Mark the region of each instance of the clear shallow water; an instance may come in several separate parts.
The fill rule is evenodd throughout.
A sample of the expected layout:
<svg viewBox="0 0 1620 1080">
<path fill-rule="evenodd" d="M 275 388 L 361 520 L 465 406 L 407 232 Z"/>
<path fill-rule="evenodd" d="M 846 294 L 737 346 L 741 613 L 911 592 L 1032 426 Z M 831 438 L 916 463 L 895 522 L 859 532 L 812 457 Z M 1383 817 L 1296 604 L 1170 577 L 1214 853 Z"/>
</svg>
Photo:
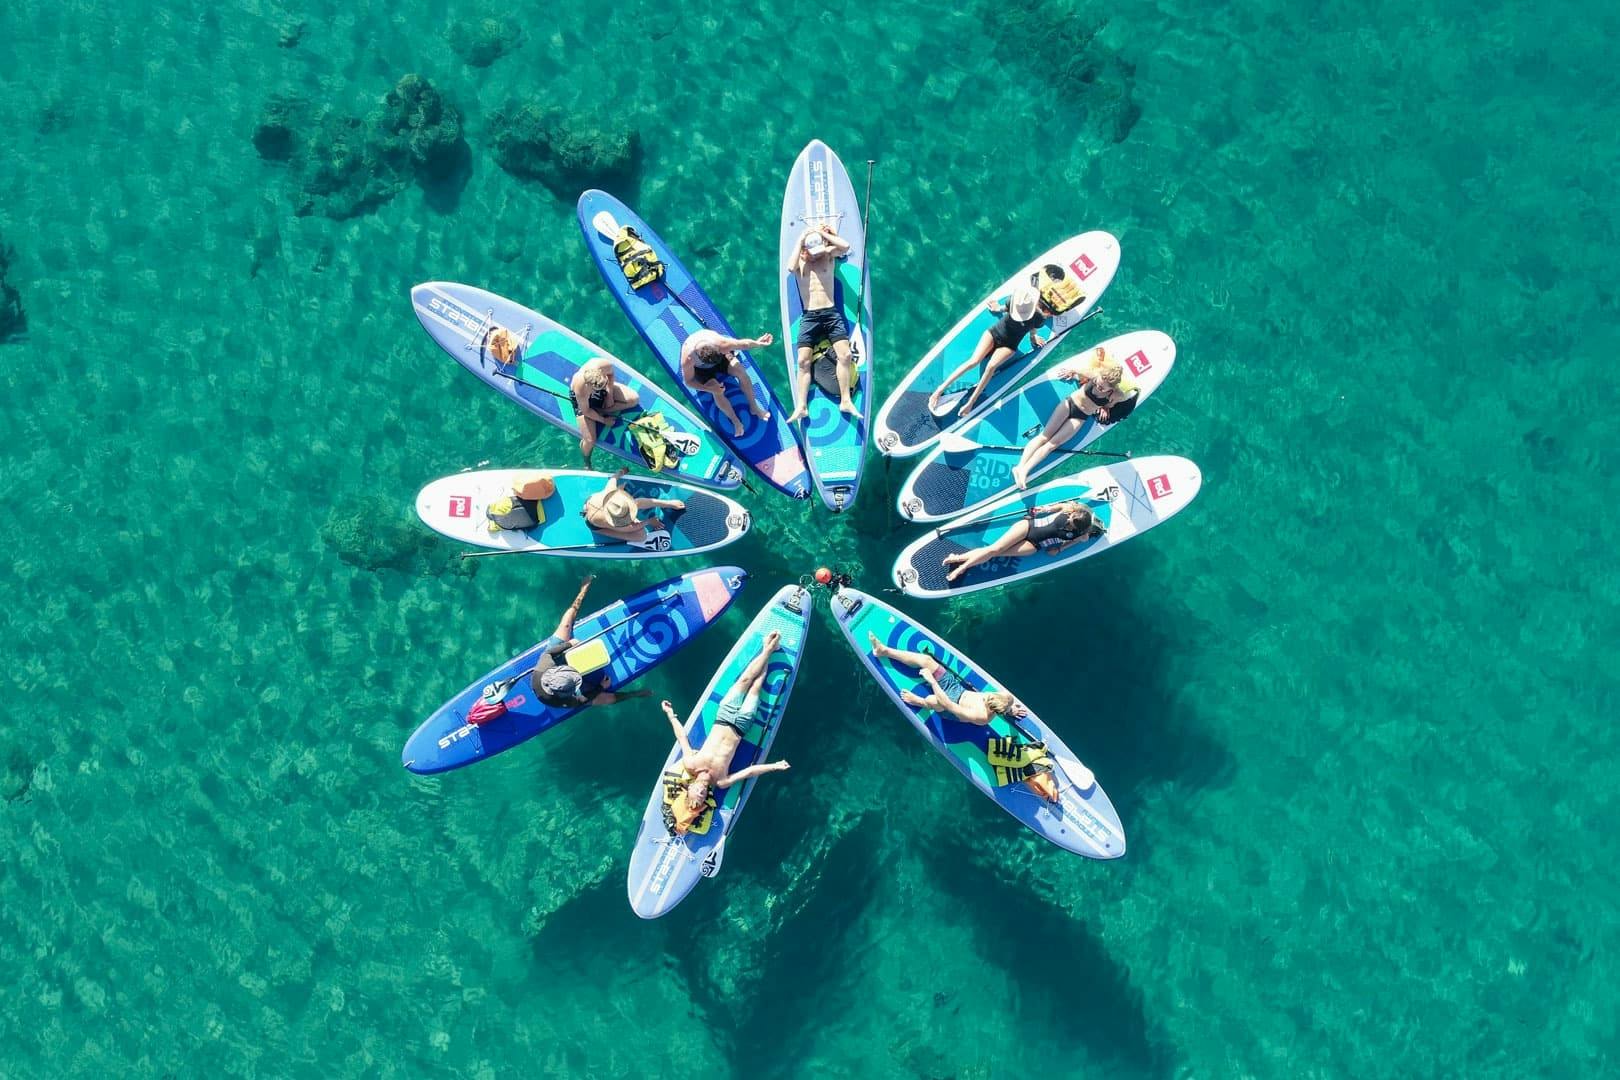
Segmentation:
<svg viewBox="0 0 1620 1080">
<path fill-rule="evenodd" d="M 0 216 L 30 335 L 0 349 L 0 537 L 4 537 L 4 961 L 14 986 L 0 1017 L 4 1074 L 632 1074 L 669 1062 L 713 1075 L 1195 1075 L 1598 1075 L 1615 1053 L 1615 517 L 1610 496 L 1616 440 L 1614 13 L 1585 5 L 1438 6 L 1128 5 L 1076 18 L 1067 8 L 884 6 L 685 20 L 659 5 L 533 15 L 520 47 L 484 69 L 463 62 L 445 4 L 126 8 L 25 4 L 0 13 L 0 87 L 11 107 Z M 823 621 L 777 747 L 796 770 L 757 791 L 720 875 L 656 925 L 630 914 L 622 880 L 636 815 L 668 743 L 656 710 L 623 709 L 569 725 L 491 764 L 426 782 L 399 770 L 398 746 L 421 715 L 550 626 L 578 567 L 488 559 L 472 574 L 411 520 L 410 497 L 429 478 L 467 466 L 566 459 L 567 441 L 490 394 L 433 349 L 409 312 L 408 285 L 431 277 L 469 280 L 528 302 L 645 366 L 647 358 L 580 250 L 571 201 L 495 167 L 490 115 L 523 95 L 639 130 L 644 161 L 624 194 L 682 253 L 741 331 L 776 328 L 773 240 L 784 174 L 805 140 L 823 137 L 853 166 L 876 157 L 872 222 L 879 393 L 991 283 L 1065 234 L 1105 226 L 1125 250 L 1096 337 L 1156 325 L 1179 341 L 1177 373 L 1110 448 L 1188 454 L 1203 465 L 1207 489 L 1182 520 L 1042 588 L 915 610 L 1026 696 L 1095 770 L 1125 817 L 1132 853 L 1110 866 L 1045 849 L 955 778 L 868 686 Z M 425 75 L 462 114 L 471 161 L 465 185 L 404 186 L 367 214 L 299 216 L 300 182 L 255 152 L 252 134 L 267 100 L 288 91 L 361 117 L 408 71 Z M 751 539 L 723 554 L 757 575 L 738 611 L 647 685 L 687 705 L 772 585 L 830 560 L 877 586 L 902 543 L 879 475 L 842 519 L 761 494 Z M 600 569 L 603 600 L 694 562 Z M 784 56 L 782 41 L 820 58 L 814 86 Z"/>
</svg>

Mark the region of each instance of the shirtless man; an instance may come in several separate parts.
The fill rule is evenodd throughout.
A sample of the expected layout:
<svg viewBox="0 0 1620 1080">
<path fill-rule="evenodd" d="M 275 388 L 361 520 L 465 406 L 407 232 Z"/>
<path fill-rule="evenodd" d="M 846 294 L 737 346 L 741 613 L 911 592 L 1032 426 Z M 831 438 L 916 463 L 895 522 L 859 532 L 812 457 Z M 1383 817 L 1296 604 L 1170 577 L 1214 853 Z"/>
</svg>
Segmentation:
<svg viewBox="0 0 1620 1080">
<path fill-rule="evenodd" d="M 745 430 L 728 398 L 720 376 L 729 375 L 739 382 L 750 412 L 760 420 L 768 420 L 771 414 L 757 402 L 754 389 L 746 371 L 734 355 L 737 351 L 768 347 L 775 340 L 769 331 L 756 339 L 729 338 L 706 328 L 692 333 L 683 344 L 681 352 L 681 375 L 686 386 L 710 394 L 719 410 L 732 425 L 734 436 L 740 437 Z"/>
<path fill-rule="evenodd" d="M 795 405 L 789 423 L 805 418 L 812 377 L 814 344 L 822 340 L 831 341 L 837 360 L 836 375 L 840 396 L 840 410 L 851 417 L 859 414 L 851 399 L 852 363 L 848 327 L 842 313 L 835 304 L 835 260 L 849 252 L 851 245 L 824 223 L 804 232 L 790 267 L 796 278 L 803 309 L 797 346 L 798 376 L 795 387 Z"/>
<path fill-rule="evenodd" d="M 700 749 L 693 749 L 671 702 L 664 700 L 662 706 L 684 754 L 679 765 L 681 777 L 687 780 L 684 798 L 676 808 L 677 831 L 681 832 L 702 815 L 712 788 L 725 789 L 737 783 L 768 772 L 787 770 L 790 766 L 786 760 L 751 765 L 734 773 L 729 771 L 731 763 L 744 738 L 758 721 L 756 716 L 769 658 L 780 642 L 780 634 L 773 630 L 764 637 L 761 650 L 720 704 L 715 722 Z"/>
</svg>

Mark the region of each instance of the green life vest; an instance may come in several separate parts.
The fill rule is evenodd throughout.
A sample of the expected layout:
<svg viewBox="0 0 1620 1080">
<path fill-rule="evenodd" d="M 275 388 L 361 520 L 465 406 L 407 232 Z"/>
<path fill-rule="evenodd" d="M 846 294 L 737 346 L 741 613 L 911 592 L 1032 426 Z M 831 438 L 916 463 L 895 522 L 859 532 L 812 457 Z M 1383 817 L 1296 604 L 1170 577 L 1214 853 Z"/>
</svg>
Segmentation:
<svg viewBox="0 0 1620 1080">
<path fill-rule="evenodd" d="M 632 440 L 648 468 L 654 471 L 661 471 L 674 465 L 679 456 L 664 434 L 674 429 L 662 413 L 657 411 L 645 413 L 634 421 L 628 428 Z"/>
</svg>

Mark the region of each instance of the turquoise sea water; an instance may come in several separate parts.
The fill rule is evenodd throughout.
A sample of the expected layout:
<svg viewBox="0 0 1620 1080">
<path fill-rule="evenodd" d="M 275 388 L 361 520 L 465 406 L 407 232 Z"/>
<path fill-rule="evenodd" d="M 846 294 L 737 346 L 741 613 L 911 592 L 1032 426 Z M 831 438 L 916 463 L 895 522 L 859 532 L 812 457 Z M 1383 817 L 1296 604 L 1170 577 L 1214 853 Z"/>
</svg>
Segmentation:
<svg viewBox="0 0 1620 1080">
<path fill-rule="evenodd" d="M 1254 4 L 854 4 L 684 16 L 668 5 L 456 9 L 440 2 L 99 5 L 25 0 L 0 12 L 0 85 L 10 121 L 0 161 L 0 228 L 28 331 L 0 349 L 0 657 L 4 663 L 1 1076 L 71 1075 L 1358 1076 L 1603 1076 L 1616 1058 L 1616 513 L 1616 124 L 1615 9 L 1580 3 Z M 1088 863 L 1043 845 L 956 778 L 869 686 L 823 615 L 776 749 L 795 769 L 759 785 L 718 876 L 657 924 L 636 920 L 623 895 L 628 845 L 669 736 L 657 709 L 630 706 L 575 721 L 489 764 L 425 781 L 399 769 L 401 741 L 442 700 L 549 628 L 580 568 L 514 558 L 462 564 L 410 514 L 419 485 L 465 466 L 568 462 L 569 442 L 467 378 L 420 333 L 406 291 L 429 277 L 475 282 L 544 310 L 641 365 L 650 362 L 581 250 L 571 199 L 495 165 L 496 114 L 523 101 L 561 108 L 586 140 L 638 132 L 640 167 L 614 186 L 675 245 L 743 333 L 776 328 L 775 233 L 785 171 L 808 138 L 826 138 L 858 174 L 870 157 L 878 393 L 995 281 L 1066 234 L 1107 227 L 1125 252 L 1095 337 L 1158 326 L 1180 344 L 1176 373 L 1103 448 L 1187 454 L 1204 467 L 1206 490 L 1182 519 L 1037 587 L 912 609 L 1024 695 L 1095 771 L 1125 818 L 1132 850 L 1119 864 Z M 353 216 L 299 164 L 264 161 L 253 132 L 273 98 L 300 97 L 299 137 L 368 115 L 405 73 L 424 75 L 463 117 L 465 182 L 380 184 Z M 841 518 L 761 493 L 752 536 L 722 554 L 756 575 L 736 610 L 647 685 L 685 708 L 773 585 L 832 561 L 876 588 L 904 542 L 877 461 L 858 508 Z M 602 601 L 697 562 L 600 568 Z M 467 26 L 506 17 L 517 47 L 484 68 Z"/>
</svg>

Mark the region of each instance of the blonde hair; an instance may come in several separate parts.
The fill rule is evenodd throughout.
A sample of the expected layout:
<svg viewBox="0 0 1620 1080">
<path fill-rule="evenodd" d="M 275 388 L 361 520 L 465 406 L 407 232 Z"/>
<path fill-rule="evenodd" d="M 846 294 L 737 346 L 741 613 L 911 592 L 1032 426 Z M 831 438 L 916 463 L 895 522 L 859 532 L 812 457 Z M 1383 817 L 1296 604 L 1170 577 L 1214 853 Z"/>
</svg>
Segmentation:
<svg viewBox="0 0 1620 1080">
<path fill-rule="evenodd" d="M 1016 703 L 1015 699 L 1011 694 L 1004 692 L 992 692 L 983 694 L 983 699 L 986 710 L 990 715 L 997 716 L 1007 715 L 1013 708 Z"/>
<path fill-rule="evenodd" d="M 1095 361 L 1092 367 L 1092 378 L 1110 390 L 1117 389 L 1123 378 L 1123 367 L 1117 360 L 1105 356 Z"/>
<path fill-rule="evenodd" d="M 583 375 L 586 383 L 596 389 L 605 389 L 610 385 L 612 378 L 612 372 L 611 365 L 605 362 L 591 362 L 584 366 Z"/>
</svg>

